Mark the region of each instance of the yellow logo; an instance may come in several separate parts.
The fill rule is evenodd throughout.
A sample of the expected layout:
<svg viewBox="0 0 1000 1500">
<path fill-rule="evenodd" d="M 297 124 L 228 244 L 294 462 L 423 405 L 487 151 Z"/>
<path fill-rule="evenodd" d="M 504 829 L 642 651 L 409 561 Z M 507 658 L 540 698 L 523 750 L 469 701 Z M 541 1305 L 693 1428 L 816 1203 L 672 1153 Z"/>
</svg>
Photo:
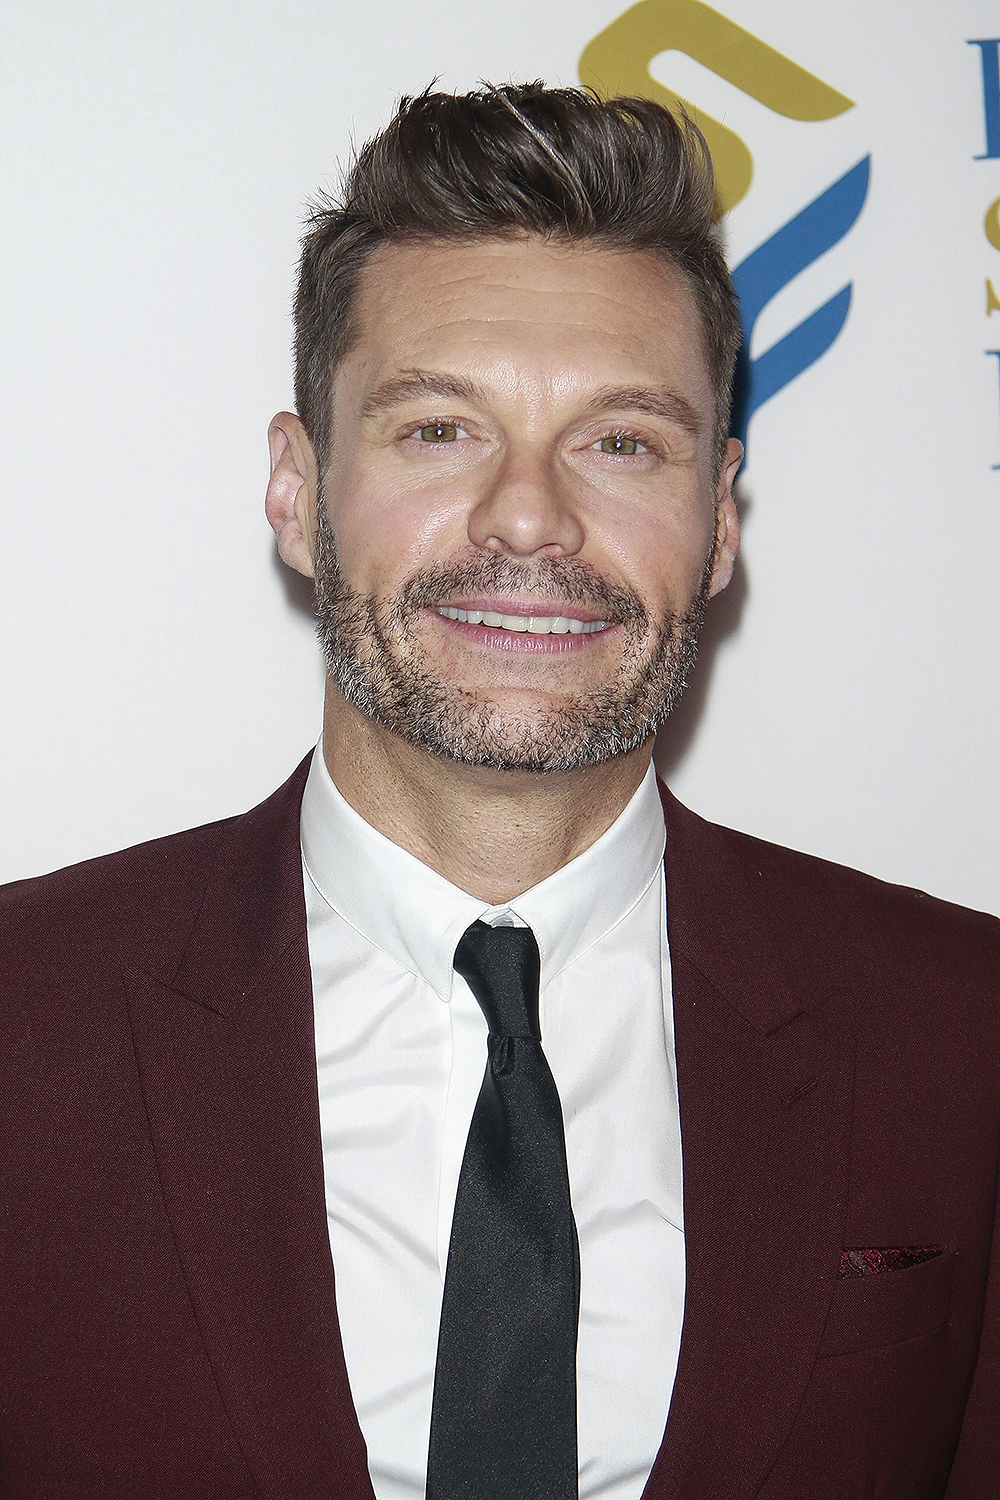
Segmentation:
<svg viewBox="0 0 1000 1500">
<path fill-rule="evenodd" d="M 779 115 L 803 122 L 830 119 L 853 107 L 853 101 L 700 0 L 639 0 L 589 43 L 579 62 L 580 81 L 606 97 L 623 94 L 653 98 L 674 110 L 681 106 L 701 129 L 709 145 L 716 172 L 718 214 L 726 212 L 745 196 L 753 176 L 752 155 L 743 140 L 733 131 L 653 78 L 648 67 L 655 57 L 668 50 L 681 51 Z"/>
</svg>

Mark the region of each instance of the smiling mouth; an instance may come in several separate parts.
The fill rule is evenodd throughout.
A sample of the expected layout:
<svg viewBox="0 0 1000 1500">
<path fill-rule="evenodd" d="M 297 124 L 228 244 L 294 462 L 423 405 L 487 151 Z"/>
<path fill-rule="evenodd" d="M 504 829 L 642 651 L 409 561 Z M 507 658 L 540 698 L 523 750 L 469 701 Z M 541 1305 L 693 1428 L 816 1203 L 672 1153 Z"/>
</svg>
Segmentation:
<svg viewBox="0 0 1000 1500">
<path fill-rule="evenodd" d="M 581 620 L 576 618 L 560 616 L 510 615 L 492 611 L 466 610 L 448 606 L 437 606 L 437 613 L 444 618 L 472 625 L 479 625 L 498 630 L 539 635 L 593 634 L 605 630 L 613 622 L 601 620 Z"/>
</svg>

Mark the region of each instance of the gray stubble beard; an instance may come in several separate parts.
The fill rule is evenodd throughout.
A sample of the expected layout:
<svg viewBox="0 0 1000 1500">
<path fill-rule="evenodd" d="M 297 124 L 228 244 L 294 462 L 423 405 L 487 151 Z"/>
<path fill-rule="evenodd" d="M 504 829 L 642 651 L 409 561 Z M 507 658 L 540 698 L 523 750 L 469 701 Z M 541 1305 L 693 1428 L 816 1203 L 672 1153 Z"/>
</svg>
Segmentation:
<svg viewBox="0 0 1000 1500">
<path fill-rule="evenodd" d="M 468 561 L 422 569 L 409 580 L 395 601 L 380 609 L 375 599 L 353 590 L 342 573 L 323 500 L 319 503 L 315 587 L 316 626 L 328 670 L 349 704 L 412 744 L 461 764 L 511 771 L 573 771 L 591 767 L 639 748 L 660 729 L 681 696 L 694 663 L 707 601 L 713 556 L 709 554 L 696 595 L 683 614 L 666 613 L 659 622 L 652 651 L 644 647 L 651 619 L 637 594 L 627 587 L 610 584 L 578 559 L 542 559 L 528 567 L 503 556 L 485 552 Z M 570 696 L 559 707 L 529 719 L 507 717 L 499 705 L 432 675 L 420 663 L 410 622 L 419 611 L 450 597 L 517 592 L 524 590 L 583 605 L 626 631 L 626 647 L 614 678 L 591 694 Z"/>
</svg>

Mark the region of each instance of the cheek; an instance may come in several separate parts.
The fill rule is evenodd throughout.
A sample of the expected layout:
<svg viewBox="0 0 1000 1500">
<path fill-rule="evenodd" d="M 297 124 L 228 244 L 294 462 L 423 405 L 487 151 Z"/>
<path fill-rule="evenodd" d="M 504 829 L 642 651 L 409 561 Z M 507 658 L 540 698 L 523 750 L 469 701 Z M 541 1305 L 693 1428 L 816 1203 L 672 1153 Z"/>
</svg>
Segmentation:
<svg viewBox="0 0 1000 1500">
<path fill-rule="evenodd" d="M 683 612 L 697 594 L 714 541 L 714 512 L 710 504 L 693 507 L 660 506 L 637 506 L 605 521 L 603 541 L 605 554 L 613 566 L 648 605 L 658 612 L 665 608 L 675 612 Z"/>
<path fill-rule="evenodd" d="M 330 490 L 328 505 L 331 528 L 336 540 L 341 567 L 353 586 L 366 592 L 385 592 L 428 563 L 448 560 L 467 547 L 467 506 L 452 486 L 401 485 L 372 473 Z"/>
</svg>

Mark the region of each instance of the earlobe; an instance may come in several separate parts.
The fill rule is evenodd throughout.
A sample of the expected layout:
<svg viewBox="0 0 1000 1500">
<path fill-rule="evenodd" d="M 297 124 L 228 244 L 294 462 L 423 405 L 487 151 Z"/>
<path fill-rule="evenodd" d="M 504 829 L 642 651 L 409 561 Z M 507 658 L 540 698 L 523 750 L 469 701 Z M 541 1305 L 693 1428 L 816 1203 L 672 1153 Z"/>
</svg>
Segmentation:
<svg viewBox="0 0 1000 1500">
<path fill-rule="evenodd" d="M 279 553 L 285 563 L 307 577 L 314 577 L 314 568 L 318 471 L 314 451 L 300 419 L 292 413 L 283 412 L 276 415 L 268 429 L 271 472 L 265 498 L 265 514 L 277 537 Z"/>
</svg>

